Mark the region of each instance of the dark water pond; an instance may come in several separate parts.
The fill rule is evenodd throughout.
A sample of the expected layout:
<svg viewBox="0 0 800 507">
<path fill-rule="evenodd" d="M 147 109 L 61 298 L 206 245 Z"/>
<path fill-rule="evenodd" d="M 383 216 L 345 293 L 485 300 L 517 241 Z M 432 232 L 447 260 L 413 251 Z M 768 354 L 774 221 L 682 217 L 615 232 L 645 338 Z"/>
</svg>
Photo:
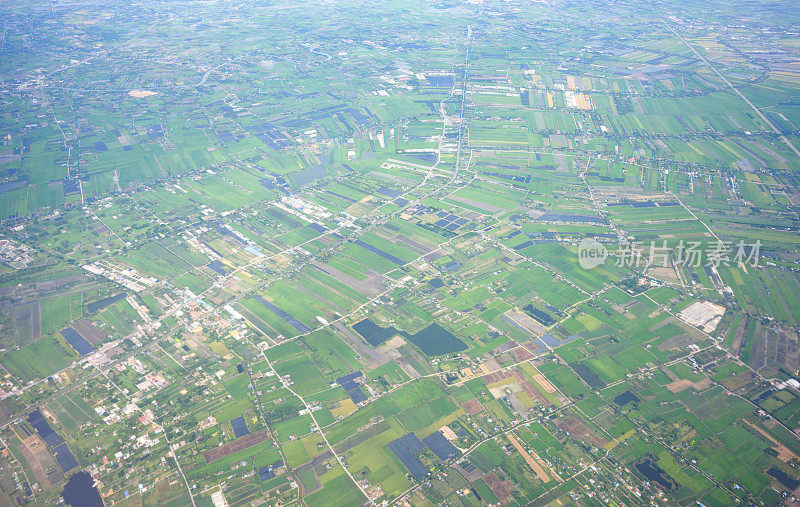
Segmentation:
<svg viewBox="0 0 800 507">
<path fill-rule="evenodd" d="M 431 356 L 448 354 L 466 350 L 468 345 L 437 323 L 432 323 L 417 333 L 411 334 L 393 327 L 384 328 L 376 324 L 369 319 L 364 319 L 353 325 L 353 329 L 357 332 L 372 346 L 376 346 L 396 335 L 400 335 L 415 345 L 427 355 Z"/>
<path fill-rule="evenodd" d="M 800 480 L 797 479 L 791 476 L 782 470 L 773 466 L 766 470 L 767 474 L 776 479 L 788 489 L 793 491 L 795 489 L 800 485 Z"/>
<path fill-rule="evenodd" d="M 73 327 L 68 327 L 60 331 L 60 333 L 75 350 L 83 356 L 85 356 L 91 353 L 95 350 L 95 347 L 90 343 L 79 333 Z"/>
<path fill-rule="evenodd" d="M 465 350 L 468 348 L 465 343 L 437 323 L 433 323 L 412 336 L 405 333 L 408 340 L 418 347 L 427 355 L 439 355 L 448 354 Z"/>
<path fill-rule="evenodd" d="M 127 295 L 126 293 L 122 293 L 114 296 L 107 297 L 103 299 L 96 301 L 87 304 L 87 311 L 90 313 L 95 313 L 104 308 L 125 298 Z"/>
<path fill-rule="evenodd" d="M 404 334 L 393 327 L 384 328 L 379 326 L 369 319 L 364 319 L 353 325 L 353 329 L 367 341 L 371 346 L 377 346 L 396 335 Z"/>
<path fill-rule="evenodd" d="M 614 399 L 615 403 L 620 406 L 624 406 L 632 402 L 638 402 L 640 399 L 629 390 L 617 395 Z"/>
<path fill-rule="evenodd" d="M 669 490 L 673 489 L 675 484 L 673 480 L 666 472 L 653 462 L 650 458 L 646 458 L 635 463 L 636 468 L 646 479 L 659 485 L 662 489 Z"/>
<path fill-rule="evenodd" d="M 70 477 L 69 481 L 65 485 L 61 495 L 66 504 L 78 507 L 103 507 L 104 504 L 100 495 L 94 484 L 94 482 L 90 474 L 86 472 L 78 472 Z"/>
</svg>

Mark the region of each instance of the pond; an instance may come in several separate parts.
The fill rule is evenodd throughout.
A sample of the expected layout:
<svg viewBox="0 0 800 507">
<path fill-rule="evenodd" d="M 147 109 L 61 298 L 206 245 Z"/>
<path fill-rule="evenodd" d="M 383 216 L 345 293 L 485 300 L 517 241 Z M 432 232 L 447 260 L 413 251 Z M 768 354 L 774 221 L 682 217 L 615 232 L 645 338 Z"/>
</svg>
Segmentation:
<svg viewBox="0 0 800 507">
<path fill-rule="evenodd" d="M 782 470 L 774 466 L 773 466 L 766 470 L 766 473 L 777 480 L 788 489 L 791 491 L 795 490 L 800 484 L 800 480 L 797 479 L 791 476 Z"/>
<path fill-rule="evenodd" d="M 61 495 L 67 505 L 86 507 L 102 507 L 104 504 L 100 495 L 97 489 L 94 485 L 94 481 L 90 474 L 86 472 L 78 472 L 70 477 L 69 481 L 65 485 Z"/>
<path fill-rule="evenodd" d="M 417 333 L 410 335 L 403 333 L 412 343 L 422 350 L 423 353 L 430 356 L 449 354 L 465 350 L 469 347 L 461 340 L 437 323 L 433 323 L 428 326 Z"/>
<path fill-rule="evenodd" d="M 639 398 L 629 390 L 628 390 L 616 396 L 613 401 L 620 406 L 624 406 L 632 402 L 638 402 Z"/>
<path fill-rule="evenodd" d="M 366 340 L 372 347 L 377 346 L 396 335 L 400 334 L 404 334 L 393 327 L 383 328 L 367 318 L 358 322 L 352 326 L 354 330 Z"/>
<path fill-rule="evenodd" d="M 666 472 L 653 462 L 649 457 L 638 461 L 635 464 L 635 468 L 648 480 L 657 484 L 665 490 L 672 490 L 675 485 L 673 480 Z"/>
<path fill-rule="evenodd" d="M 126 293 L 123 293 L 112 296 L 106 298 L 89 303 L 86 308 L 89 313 L 95 313 L 106 307 L 123 299 L 128 295 Z"/>
<path fill-rule="evenodd" d="M 379 345 L 393 336 L 400 335 L 415 345 L 425 354 L 431 356 L 448 354 L 466 350 L 468 345 L 437 323 L 432 323 L 417 333 L 411 334 L 393 327 L 384 328 L 376 324 L 369 319 L 364 319 L 353 325 L 353 329 L 363 337 L 370 345 L 375 346 Z"/>
</svg>

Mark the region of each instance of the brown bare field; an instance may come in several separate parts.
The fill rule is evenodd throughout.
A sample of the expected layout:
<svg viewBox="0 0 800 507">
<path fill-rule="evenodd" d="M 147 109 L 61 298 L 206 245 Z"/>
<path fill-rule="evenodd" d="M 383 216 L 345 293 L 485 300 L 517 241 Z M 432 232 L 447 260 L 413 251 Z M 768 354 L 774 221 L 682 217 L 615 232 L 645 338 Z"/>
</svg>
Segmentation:
<svg viewBox="0 0 800 507">
<path fill-rule="evenodd" d="M 63 475 L 57 466 L 53 458 L 47 450 L 46 446 L 37 434 L 33 434 L 21 440 L 22 443 L 17 447 L 22 454 L 25 460 L 30 464 L 32 472 L 37 481 L 47 488 L 51 487 L 59 482 L 63 479 Z"/>
<path fill-rule="evenodd" d="M 492 358 L 480 364 L 478 368 L 483 373 L 489 374 L 500 369 L 500 365 L 495 358 Z"/>
<path fill-rule="evenodd" d="M 735 391 L 744 386 L 750 383 L 753 379 L 753 374 L 749 371 L 745 371 L 745 372 L 733 375 L 724 379 L 720 383 L 730 391 Z"/>
<path fill-rule="evenodd" d="M 549 394 L 555 393 L 557 390 L 542 374 L 537 372 L 533 377 L 534 381 L 538 384 Z"/>
<path fill-rule="evenodd" d="M 501 482 L 494 472 L 490 472 L 484 475 L 483 478 L 487 485 L 503 505 L 508 504 L 511 492 L 517 488 L 510 482 L 507 480 Z"/>
<path fill-rule="evenodd" d="M 521 346 L 520 346 L 513 349 L 512 352 L 515 357 L 516 361 L 520 362 L 528 360 L 535 356 L 527 349 Z"/>
<path fill-rule="evenodd" d="M 735 333 L 734 339 L 731 348 L 731 350 L 733 353 L 738 355 L 742 346 L 742 343 L 744 339 L 744 334 L 746 329 L 747 323 L 747 316 L 741 319 Z"/>
<path fill-rule="evenodd" d="M 269 433 L 267 429 L 262 431 L 244 436 L 236 440 L 218 447 L 209 450 L 204 453 L 204 458 L 207 464 L 240 451 L 254 446 L 269 439 Z"/>
<path fill-rule="evenodd" d="M 568 432 L 573 438 L 595 446 L 602 449 L 609 441 L 602 437 L 597 435 L 586 427 L 579 419 L 570 415 L 560 421 L 556 422 L 556 426 L 562 431 Z"/>
<path fill-rule="evenodd" d="M 535 387 L 531 381 L 520 372 L 516 367 L 506 372 L 496 372 L 483 375 L 482 377 L 487 384 L 494 384 L 506 380 L 513 379 L 519 384 L 530 399 L 538 401 L 544 405 L 550 405 L 550 403 L 539 390 Z"/>
<path fill-rule="evenodd" d="M 744 422 L 757 431 L 772 443 L 772 447 L 778 452 L 778 458 L 782 461 L 786 463 L 793 459 L 800 459 L 800 457 L 778 441 L 763 429 L 758 426 L 753 424 L 746 420 Z"/>
<path fill-rule="evenodd" d="M 462 407 L 463 407 L 467 414 L 471 416 L 479 413 L 483 411 L 483 407 L 481 403 L 476 399 L 471 399 L 473 400 L 468 400 L 462 403 Z"/>
<path fill-rule="evenodd" d="M 711 386 L 712 382 L 709 378 L 705 378 L 695 382 L 686 379 L 682 379 L 674 381 L 664 386 L 673 393 L 676 393 L 682 391 L 691 387 L 698 391 L 704 390 Z"/>
<path fill-rule="evenodd" d="M 546 483 L 551 480 L 549 476 L 543 467 L 538 461 L 538 456 L 535 458 L 531 456 L 517 440 L 513 433 L 509 433 L 507 436 L 511 443 L 522 456 L 534 472 L 539 479 Z"/>
<path fill-rule="evenodd" d="M 372 298 L 384 291 L 387 285 L 386 280 L 381 274 L 370 270 L 364 272 L 368 277 L 364 280 L 359 280 L 327 264 L 315 260 L 310 263 L 318 269 L 341 282 L 360 292 L 370 298 Z"/>
<path fill-rule="evenodd" d="M 71 325 L 77 332 L 93 345 L 96 346 L 108 338 L 108 334 L 93 323 L 87 319 L 81 319 Z"/>
</svg>

